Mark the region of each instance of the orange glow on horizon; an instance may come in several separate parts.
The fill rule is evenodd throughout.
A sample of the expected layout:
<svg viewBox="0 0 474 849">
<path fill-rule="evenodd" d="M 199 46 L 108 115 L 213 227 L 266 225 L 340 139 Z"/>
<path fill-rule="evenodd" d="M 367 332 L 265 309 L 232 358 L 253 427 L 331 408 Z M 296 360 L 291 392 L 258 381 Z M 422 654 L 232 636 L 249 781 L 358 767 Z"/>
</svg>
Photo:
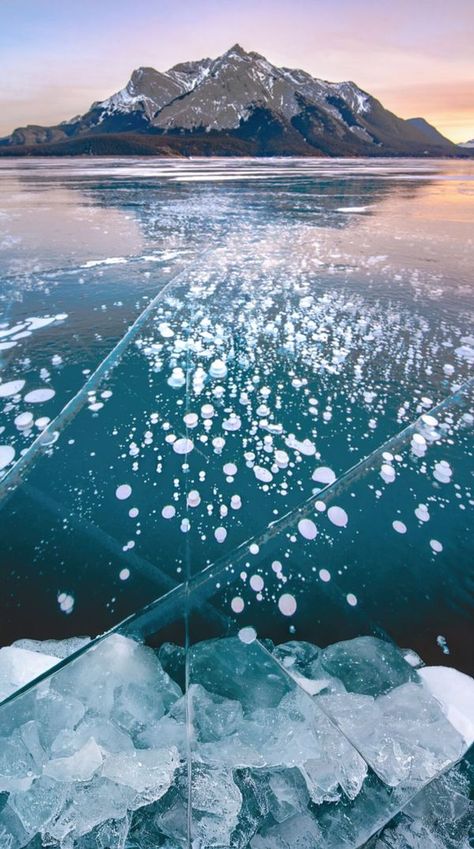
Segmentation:
<svg viewBox="0 0 474 849">
<path fill-rule="evenodd" d="M 237 3 L 214 0 L 200 0 L 199 6 L 174 0 L 112 0 L 84 0 L 79 4 L 65 4 L 63 0 L 48 0 L 47 4 L 31 0 L 3 0 L 0 33 L 0 137 L 25 124 L 51 125 L 87 111 L 93 101 L 104 99 L 124 86 L 135 68 L 148 65 L 163 71 L 182 61 L 218 56 L 238 41 L 247 51 L 258 51 L 276 65 L 304 69 L 316 77 L 334 81 L 351 80 L 380 100 L 385 107 L 401 117 L 423 117 L 454 142 L 462 142 L 474 138 L 474 66 L 471 49 L 474 38 L 474 0 L 398 0 L 394 3 L 382 3 L 370 0 L 308 0 L 241 0 Z"/>
</svg>

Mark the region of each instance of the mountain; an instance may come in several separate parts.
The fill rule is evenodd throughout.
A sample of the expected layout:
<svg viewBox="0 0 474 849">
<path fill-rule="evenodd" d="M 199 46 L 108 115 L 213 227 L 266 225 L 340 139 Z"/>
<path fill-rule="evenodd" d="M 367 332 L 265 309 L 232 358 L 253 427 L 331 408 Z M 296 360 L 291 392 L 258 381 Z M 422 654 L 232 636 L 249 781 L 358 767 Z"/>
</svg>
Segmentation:
<svg viewBox="0 0 474 849">
<path fill-rule="evenodd" d="M 474 149 L 474 139 L 472 139 L 463 143 L 459 143 L 458 146 L 458 147 L 470 149 Z"/>
<path fill-rule="evenodd" d="M 435 144 L 446 145 L 454 144 L 444 136 L 432 125 L 423 118 L 421 116 L 416 118 L 407 119 L 407 123 L 419 130 L 423 135 L 427 142 Z"/>
<path fill-rule="evenodd" d="M 313 77 L 303 70 L 276 67 L 258 53 L 246 51 L 237 43 L 218 58 L 182 63 L 163 73 L 147 66 L 135 70 L 126 86 L 106 100 L 95 102 L 85 114 L 51 127 L 30 125 L 16 129 L 7 137 L 0 140 L 0 155 L 182 155 L 390 156 L 457 155 L 460 149 L 422 119 L 403 120 L 384 108 L 380 102 L 352 82 L 333 83 Z"/>
</svg>

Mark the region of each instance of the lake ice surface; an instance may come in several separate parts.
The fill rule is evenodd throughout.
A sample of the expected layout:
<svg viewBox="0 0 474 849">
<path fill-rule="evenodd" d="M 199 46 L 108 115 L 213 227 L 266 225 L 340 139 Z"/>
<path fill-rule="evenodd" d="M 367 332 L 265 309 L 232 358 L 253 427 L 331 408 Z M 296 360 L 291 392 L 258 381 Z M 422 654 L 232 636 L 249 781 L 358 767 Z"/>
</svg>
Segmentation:
<svg viewBox="0 0 474 849">
<path fill-rule="evenodd" d="M 3 162 L 0 195 L 0 361 L 2 522 L 8 530 L 2 552 L 2 645 L 20 638 L 60 638 L 103 630 L 189 579 L 198 602 L 193 641 L 206 639 L 214 615 L 219 636 L 234 628 L 250 646 L 255 635 L 280 644 L 292 639 L 328 646 L 361 636 L 390 635 L 399 646 L 411 646 L 430 666 L 447 665 L 472 673 L 467 631 L 472 613 L 472 364 L 472 201 L 474 169 L 469 163 L 402 161 L 76 161 Z M 336 694 L 325 694 L 328 713 L 347 730 L 372 695 L 356 694 L 348 717 Z M 378 739 L 371 751 L 362 737 L 356 746 L 379 780 L 394 780 L 392 766 L 376 761 L 386 744 Z M 241 797 L 230 786 L 228 819 L 231 823 Z M 408 710 L 404 690 L 397 711 Z M 99 763 L 92 745 L 85 758 Z M 271 835 L 256 847 L 273 846 Z"/>
</svg>

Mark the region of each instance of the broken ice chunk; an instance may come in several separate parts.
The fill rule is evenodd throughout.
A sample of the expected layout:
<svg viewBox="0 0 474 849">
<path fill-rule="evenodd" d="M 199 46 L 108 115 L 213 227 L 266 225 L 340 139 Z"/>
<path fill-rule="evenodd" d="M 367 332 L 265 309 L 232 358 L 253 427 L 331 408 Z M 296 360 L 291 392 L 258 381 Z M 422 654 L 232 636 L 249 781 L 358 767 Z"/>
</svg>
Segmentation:
<svg viewBox="0 0 474 849">
<path fill-rule="evenodd" d="M 49 761 L 44 768 L 44 775 L 51 777 L 58 781 L 65 781 L 69 782 L 78 781 L 87 781 L 91 779 L 94 774 L 102 764 L 103 758 L 101 750 L 94 739 L 90 738 L 82 747 L 69 756 L 65 757 L 55 758 Z"/>
<path fill-rule="evenodd" d="M 234 779 L 242 794 L 243 802 L 239 817 L 238 825 L 232 836 L 232 846 L 241 847 L 247 847 L 251 839 L 261 828 L 265 821 L 283 822 L 297 814 L 307 811 L 310 800 L 309 794 L 301 772 L 297 768 L 283 769 L 269 770 L 263 769 L 253 770 L 247 769 L 234 771 Z"/>
<path fill-rule="evenodd" d="M 143 730 L 156 724 L 165 713 L 169 703 L 169 693 L 165 687 L 163 693 L 159 687 L 152 687 L 148 684 L 142 685 L 131 683 L 124 683 L 123 686 L 118 687 L 115 694 L 115 702 L 110 715 L 112 720 L 125 729 L 134 737 Z"/>
<path fill-rule="evenodd" d="M 249 842 L 251 849 L 297 849 L 315 849 L 315 847 L 324 846 L 321 830 L 315 818 L 309 813 L 298 814 L 280 823 L 265 828 Z"/>
<path fill-rule="evenodd" d="M 257 639 L 247 645 L 235 637 L 197 644 L 190 652 L 191 683 L 186 697 L 165 672 L 155 652 L 132 640 L 113 634 L 71 662 L 33 691 L 3 706 L 4 723 L 0 743 L 0 780 L 10 796 L 0 795 L 0 847 L 38 849 L 43 845 L 66 849 L 183 849 L 187 844 L 189 798 L 192 841 L 202 849 L 316 849 L 351 849 L 362 844 L 407 802 L 408 794 L 461 755 L 466 745 L 414 670 L 392 646 L 371 638 L 336 644 L 333 651 L 294 641 L 275 648 L 273 658 Z M 159 656 L 168 667 L 183 675 L 183 650 L 169 645 Z M 194 734 L 190 741 L 187 726 L 189 711 Z M 189 742 L 192 748 L 190 777 L 187 758 Z"/>
<path fill-rule="evenodd" d="M 262 770 L 257 770 L 243 769 L 234 771 L 233 777 L 242 795 L 242 806 L 239 813 L 238 824 L 232 835 L 232 845 L 248 848 L 250 839 L 254 836 L 270 812 L 271 802 L 277 806 L 277 802 L 270 789 L 268 781 L 269 772 Z"/>
<path fill-rule="evenodd" d="M 75 841 L 75 849 L 126 849 L 135 849 L 135 844 L 126 843 L 130 826 L 130 816 L 126 815 L 121 819 L 109 819 L 95 827 L 92 831 Z M 146 844 L 140 843 L 136 849 L 142 849 Z M 179 848 L 170 846 L 169 849 L 177 849 Z"/>
<path fill-rule="evenodd" d="M 407 780 L 426 782 L 451 763 L 455 762 L 462 754 L 464 749 L 463 740 L 447 720 L 438 704 L 426 691 L 421 683 L 408 682 L 377 698 L 351 693 L 317 696 L 323 708 L 386 784 L 396 786 L 401 782 Z"/>
<path fill-rule="evenodd" d="M 85 713 L 85 707 L 78 699 L 72 696 L 63 696 L 50 688 L 44 691 L 39 690 L 35 693 L 36 697 L 34 704 L 34 715 L 37 723 L 40 740 L 44 748 L 49 749 L 59 734 L 75 727 L 81 720 Z"/>
<path fill-rule="evenodd" d="M 58 658 L 55 656 L 12 646 L 0 648 L 0 702 L 45 672 L 58 663 Z"/>
<path fill-rule="evenodd" d="M 9 798 L 8 803 L 19 817 L 26 832 L 31 837 L 45 829 L 52 818 L 59 813 L 65 802 L 67 785 L 46 776 L 41 776 L 35 780 L 27 791 L 20 793 L 12 793 Z"/>
<path fill-rule="evenodd" d="M 291 816 L 298 812 L 302 812 L 308 807 L 309 799 L 309 795 L 305 781 L 300 771 L 296 769 L 283 769 L 281 770 L 273 770 L 268 773 L 268 783 L 271 794 L 269 802 L 269 808 L 274 819 L 278 822 L 283 822 Z"/>
<path fill-rule="evenodd" d="M 200 765 L 194 765 L 192 772 L 191 801 L 192 813 L 191 833 L 198 846 L 229 846 L 232 832 L 237 824 L 238 816 L 242 806 L 242 794 L 233 779 L 232 774 L 225 770 L 213 769 Z"/>
<path fill-rule="evenodd" d="M 232 770 L 225 770 L 201 764 L 193 764 L 191 772 L 191 787 L 188 789 L 188 777 L 186 771 L 182 772 L 174 789 L 166 799 L 168 803 L 156 816 L 155 821 L 159 831 L 176 841 L 178 846 L 187 846 L 188 808 L 188 798 L 191 804 L 190 821 L 192 845 L 204 849 L 223 849 L 232 845 L 231 836 L 237 825 L 243 801 L 242 793 L 233 778 Z M 170 848 L 175 846 L 171 841 Z"/>
<path fill-rule="evenodd" d="M 24 639 L 16 641 L 12 646 L 19 649 L 25 649 L 30 651 L 53 656 L 60 659 L 64 659 L 77 651 L 81 649 L 91 641 L 91 637 L 73 637 L 65 640 L 49 640 L 41 641 L 29 639 Z"/>
<path fill-rule="evenodd" d="M 388 692 L 395 687 L 409 681 L 417 680 L 417 675 L 407 662 L 400 651 L 391 643 L 369 636 L 365 636 L 350 640 L 336 643 L 324 649 L 321 653 L 321 662 L 324 669 L 331 675 L 340 679 L 348 692 L 376 696 Z"/>
<path fill-rule="evenodd" d="M 89 833 L 95 828 L 110 820 L 122 820 L 132 799 L 136 796 L 135 791 L 99 776 L 94 776 L 91 782 L 78 782 L 68 788 L 68 795 L 59 815 L 53 818 L 44 828 L 46 844 L 54 846 L 59 845 L 67 849 L 78 846 L 76 842 L 78 838 Z"/>
<path fill-rule="evenodd" d="M 311 670 L 313 662 L 317 660 L 320 652 L 319 648 L 311 643 L 302 641 L 290 641 L 274 647 L 273 654 L 282 665 L 288 670 L 296 670 L 305 677 L 311 678 Z"/>
<path fill-rule="evenodd" d="M 40 771 L 47 759 L 46 753 L 42 745 L 40 740 L 38 724 L 33 719 L 23 724 L 19 729 L 20 735 L 37 768 L 38 768 Z"/>
<path fill-rule="evenodd" d="M 252 767 L 261 768 L 267 766 L 266 757 L 256 747 L 254 742 L 250 742 L 239 734 L 233 734 L 220 740 L 206 743 L 196 743 L 194 750 L 195 760 L 209 765 L 231 770 L 236 768 L 241 769 Z"/>
<path fill-rule="evenodd" d="M 0 737 L 0 791 L 25 791 L 30 787 L 34 779 L 39 773 L 40 769 L 36 766 L 32 756 L 22 738 L 19 730 L 15 730 L 9 737 Z"/>
<path fill-rule="evenodd" d="M 173 747 L 164 749 L 152 749 L 136 750 L 132 753 L 120 753 L 108 756 L 105 761 L 101 774 L 112 782 L 132 788 L 136 793 L 138 797 L 133 804 L 134 808 L 154 802 L 163 796 L 172 785 L 175 773 L 180 763 L 179 752 Z"/>
<path fill-rule="evenodd" d="M 385 827 L 381 833 L 367 844 L 366 849 L 426 849 L 469 849 L 471 832 L 474 819 L 474 802 L 469 798 L 472 796 L 469 778 L 469 764 L 464 763 L 433 781 L 416 795 L 401 812 Z"/>
<path fill-rule="evenodd" d="M 135 741 L 138 748 L 161 748 L 165 746 L 171 747 L 175 747 L 184 759 L 187 749 L 187 739 L 186 726 L 184 721 L 179 721 L 170 715 L 165 715 L 155 724 L 146 728 L 138 734 Z"/>
<path fill-rule="evenodd" d="M 237 731 L 243 719 L 242 707 L 239 701 L 226 699 L 220 696 L 207 692 L 205 688 L 198 684 L 192 684 L 188 691 L 188 702 L 195 732 L 199 740 L 203 742 L 217 741 Z"/>
<path fill-rule="evenodd" d="M 333 725 L 319 708 L 318 704 L 297 688 L 290 696 L 286 697 L 281 707 L 287 712 L 286 726 L 291 728 L 297 717 L 303 720 L 304 724 L 310 733 L 305 735 L 301 729 L 296 729 L 299 733 L 298 746 L 300 753 L 297 764 L 305 778 L 312 800 L 318 804 L 326 800 L 339 799 L 341 789 L 348 799 L 354 799 L 360 791 L 367 774 L 367 764 L 346 737 Z M 291 765 L 290 750 L 285 755 L 285 765 Z"/>
<path fill-rule="evenodd" d="M 86 653 L 74 659 L 51 679 L 51 687 L 64 695 L 77 696 L 89 708 L 100 714 L 108 715 L 113 711 L 115 701 L 118 695 L 123 703 L 124 698 L 131 714 L 138 710 L 137 720 L 141 721 L 139 701 L 136 688 L 149 687 L 162 702 L 165 709 L 182 695 L 180 688 L 163 670 L 156 655 L 153 650 L 118 634 L 112 634 L 92 647 Z"/>
<path fill-rule="evenodd" d="M 52 754 L 56 757 L 66 757 L 81 749 L 92 737 L 102 751 L 113 753 L 134 751 L 133 743 L 129 735 L 107 718 L 88 716 L 74 729 L 65 729 L 58 734 L 51 747 Z"/>
<path fill-rule="evenodd" d="M 163 668 L 168 675 L 181 686 L 183 692 L 185 688 L 185 649 L 181 646 L 171 643 L 163 643 L 159 650 L 158 655 L 159 660 Z"/>
<path fill-rule="evenodd" d="M 7 801 L 5 805 L 5 798 L 0 801 L 4 805 L 0 812 L 0 846 L 4 849 L 20 849 L 25 846 L 29 841 L 30 836 L 25 830 L 20 818 Z"/>
<path fill-rule="evenodd" d="M 341 681 L 329 674 L 323 667 L 321 660 L 321 649 L 310 643 L 302 641 L 289 641 L 274 648 L 272 654 L 277 659 L 292 678 L 304 691 L 313 696 L 321 692 L 337 692 L 345 689 Z"/>
<path fill-rule="evenodd" d="M 196 759 L 204 763 L 230 768 L 299 768 L 312 799 L 317 804 L 338 799 L 343 791 L 350 799 L 358 793 L 368 771 L 365 762 L 309 696 L 293 682 L 257 642 L 246 645 L 234 637 L 196 645 L 192 650 L 191 671 L 196 680 L 206 681 L 206 688 L 212 688 L 212 699 L 202 688 L 194 691 L 199 714 L 207 714 L 204 724 L 197 723 L 198 732 L 194 750 Z M 209 736 L 214 714 L 218 715 L 217 723 L 221 723 L 227 711 L 230 719 L 230 733 L 216 739 L 200 740 L 200 728 Z M 235 706 L 236 701 L 242 705 L 243 714 Z M 217 690 L 220 698 L 214 699 Z"/>
<path fill-rule="evenodd" d="M 193 646 L 190 652 L 190 667 L 192 680 L 199 683 L 207 690 L 232 700 L 240 701 L 244 710 L 251 710 L 257 707 L 268 707 L 277 705 L 285 694 L 292 689 L 292 683 L 279 669 L 277 665 L 258 643 L 245 644 L 239 638 L 232 638 L 204 641 Z"/>
</svg>

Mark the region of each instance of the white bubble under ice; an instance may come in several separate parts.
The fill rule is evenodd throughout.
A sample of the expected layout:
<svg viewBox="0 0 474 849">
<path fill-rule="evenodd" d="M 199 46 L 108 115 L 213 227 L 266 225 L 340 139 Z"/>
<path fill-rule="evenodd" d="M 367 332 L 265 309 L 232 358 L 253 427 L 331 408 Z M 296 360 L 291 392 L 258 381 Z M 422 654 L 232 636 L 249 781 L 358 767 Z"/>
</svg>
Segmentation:
<svg viewBox="0 0 474 849">
<path fill-rule="evenodd" d="M 211 364 L 209 369 L 209 373 L 211 377 L 220 378 L 224 377 L 227 373 L 227 367 L 224 361 L 220 359 L 215 359 Z"/>
<path fill-rule="evenodd" d="M 254 642 L 257 638 L 257 634 L 254 628 L 250 626 L 248 626 L 239 630 L 238 635 L 239 639 L 245 644 L 250 644 Z"/>
<path fill-rule="evenodd" d="M 279 597 L 278 606 L 281 613 L 286 616 L 293 616 L 297 608 L 297 604 L 294 596 L 288 593 L 286 593 Z"/>
<path fill-rule="evenodd" d="M 255 477 L 260 481 L 265 483 L 269 483 L 273 480 L 273 476 L 271 472 L 264 468 L 257 465 L 253 469 Z"/>
<path fill-rule="evenodd" d="M 197 490 L 191 490 L 187 496 L 187 505 L 192 508 L 196 507 L 200 504 L 201 500 L 201 496 Z"/>
<path fill-rule="evenodd" d="M 192 440 L 188 438 L 181 438 L 174 441 L 173 445 L 173 449 L 176 453 L 180 455 L 184 455 L 189 453 L 194 449 L 194 444 Z"/>
<path fill-rule="evenodd" d="M 315 523 L 311 520 L 306 518 L 299 521 L 298 526 L 298 531 L 304 538 L 308 540 L 312 540 L 316 537 L 318 532 Z"/>
<path fill-rule="evenodd" d="M 214 533 L 215 538 L 218 543 L 223 543 L 225 540 L 227 536 L 227 532 L 225 528 L 221 526 L 217 528 L 216 529 Z"/>
<path fill-rule="evenodd" d="M 24 397 L 24 401 L 27 403 L 43 403 L 51 399 L 55 396 L 55 391 L 51 388 L 40 388 L 27 393 Z"/>
<path fill-rule="evenodd" d="M 348 515 L 346 511 L 342 508 L 338 506 L 332 506 L 327 510 L 327 515 L 329 519 L 335 526 L 340 527 L 346 527 L 348 523 Z"/>
<path fill-rule="evenodd" d="M 256 574 L 251 576 L 249 582 L 252 589 L 256 592 L 260 592 L 264 587 L 264 583 L 263 579 L 260 575 Z"/>
<path fill-rule="evenodd" d="M 18 394 L 23 388 L 25 384 L 25 380 L 17 380 L 4 383 L 0 383 L 0 397 L 10 397 Z"/>
<path fill-rule="evenodd" d="M 15 449 L 8 445 L 0 445 L 0 471 L 2 470 L 12 462 L 15 456 Z"/>
<path fill-rule="evenodd" d="M 389 464 L 382 464 L 380 474 L 385 483 L 390 483 L 394 482 L 396 475 L 395 469 Z"/>
<path fill-rule="evenodd" d="M 15 418 L 14 423 L 19 430 L 23 430 L 29 428 L 33 423 L 33 413 L 25 412 L 20 414 Z"/>
<path fill-rule="evenodd" d="M 328 467 L 323 466 L 314 470 L 312 477 L 313 481 L 327 485 L 332 484 L 336 479 L 336 475 L 332 469 Z"/>
</svg>

